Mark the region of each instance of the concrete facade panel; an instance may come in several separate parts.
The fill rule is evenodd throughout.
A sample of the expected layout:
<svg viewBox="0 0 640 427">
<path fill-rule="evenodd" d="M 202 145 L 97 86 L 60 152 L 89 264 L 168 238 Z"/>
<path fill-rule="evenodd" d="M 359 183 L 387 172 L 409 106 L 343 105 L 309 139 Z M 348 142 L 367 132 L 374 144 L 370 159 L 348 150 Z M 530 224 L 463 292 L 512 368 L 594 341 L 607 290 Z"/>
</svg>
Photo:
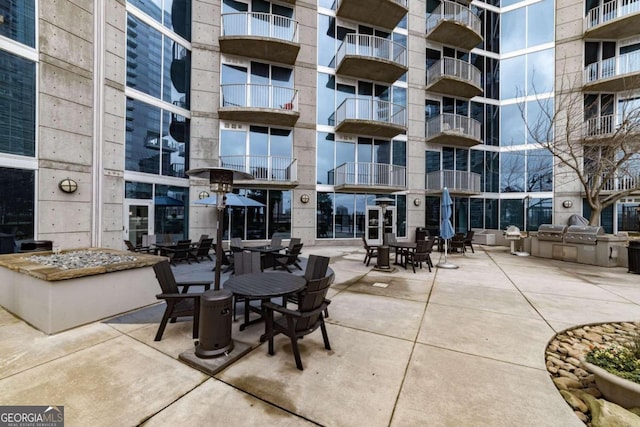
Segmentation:
<svg viewBox="0 0 640 427">
<path fill-rule="evenodd" d="M 92 165 L 92 160 L 93 142 L 90 136 L 67 132 L 59 129 L 45 127 L 41 127 L 39 135 L 39 155 L 41 159 L 46 159 L 52 161 L 71 163 L 78 165 Z"/>
<path fill-rule="evenodd" d="M 93 82 L 89 79 L 72 72 L 47 63 L 41 63 L 40 70 L 40 88 L 41 92 L 58 98 L 67 99 L 79 104 L 90 107 L 93 105 Z"/>
<path fill-rule="evenodd" d="M 39 33 L 39 45 L 41 53 L 59 59 L 64 62 L 88 71 L 93 70 L 93 46 L 92 41 L 88 41 L 77 36 L 57 26 L 55 26 L 45 21 L 40 21 Z"/>
<path fill-rule="evenodd" d="M 72 133 L 76 133 L 80 135 L 91 136 L 93 127 L 92 118 L 93 108 L 84 106 L 71 101 L 51 96 L 43 93 L 40 97 L 39 113 L 40 125 L 44 127 L 48 127 Z"/>
</svg>

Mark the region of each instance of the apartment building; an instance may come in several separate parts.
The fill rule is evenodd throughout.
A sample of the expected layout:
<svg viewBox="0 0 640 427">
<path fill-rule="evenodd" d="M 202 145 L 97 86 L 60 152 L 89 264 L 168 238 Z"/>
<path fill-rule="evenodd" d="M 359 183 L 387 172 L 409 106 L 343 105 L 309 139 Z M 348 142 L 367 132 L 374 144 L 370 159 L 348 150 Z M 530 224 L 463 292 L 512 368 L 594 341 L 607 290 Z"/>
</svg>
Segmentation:
<svg viewBox="0 0 640 427">
<path fill-rule="evenodd" d="M 364 236 L 375 244 L 385 231 L 410 240 L 419 226 L 438 233 L 440 193 L 446 185 L 454 200 L 453 226 L 461 232 L 471 228 L 504 229 L 510 224 L 535 231 L 540 224 L 564 221 L 570 213 L 586 214 L 579 188 L 568 179 L 555 179 L 560 166 L 528 133 L 527 123 L 544 119 L 543 108 L 554 108 L 556 82 L 565 74 L 603 75 L 606 82 L 580 80 L 573 89 L 602 100 L 603 108 L 585 120 L 612 115 L 619 102 L 635 103 L 634 97 L 621 98 L 615 79 L 640 70 L 635 54 L 639 2 L 589 4 L 568 0 L 466 2 L 401 0 L 97 0 L 68 1 L 0 0 L 0 104 L 5 115 L 0 136 L 0 236 L 13 239 L 50 239 L 61 248 L 91 246 L 121 248 L 123 239 L 139 242 L 149 233 L 168 240 L 214 233 L 216 209 L 195 202 L 210 195 L 207 182 L 186 176 L 187 169 L 219 166 L 249 173 L 254 179 L 234 183 L 234 190 L 263 206 L 226 208 L 224 236 L 252 241 L 269 240 L 274 233 L 301 238 L 307 244 L 353 244 Z M 634 210 L 640 201 L 630 197 L 602 216 L 608 232 L 629 228 L 621 213 Z M 611 57 L 626 67 L 609 75 Z"/>
</svg>

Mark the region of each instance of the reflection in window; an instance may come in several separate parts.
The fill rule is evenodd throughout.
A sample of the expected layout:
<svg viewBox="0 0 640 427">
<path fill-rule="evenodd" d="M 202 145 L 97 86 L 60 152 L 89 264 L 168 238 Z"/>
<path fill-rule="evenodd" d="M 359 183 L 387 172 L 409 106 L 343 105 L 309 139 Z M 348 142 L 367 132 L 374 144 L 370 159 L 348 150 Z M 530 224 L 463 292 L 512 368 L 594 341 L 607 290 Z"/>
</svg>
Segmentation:
<svg viewBox="0 0 640 427">
<path fill-rule="evenodd" d="M 526 201 L 527 221 L 526 231 L 537 231 L 540 225 L 545 224 L 552 224 L 552 199 L 548 198 L 544 199 L 538 198 L 532 198 Z"/>
<path fill-rule="evenodd" d="M 26 156 L 35 156 L 35 112 L 36 98 L 35 63 L 21 58 L 4 51 L 0 51 L 0 79 L 3 83 L 0 93 L 0 110 L 4 116 L 0 123 L 0 152 Z"/>
<path fill-rule="evenodd" d="M 35 171 L 0 167 L 0 253 L 7 253 L 14 252 L 13 240 L 33 239 L 34 235 L 34 211 L 35 189 Z"/>
<path fill-rule="evenodd" d="M 500 229 L 505 229 L 509 226 L 513 225 L 517 226 L 520 230 L 524 230 L 524 203 L 522 199 L 502 199 L 500 202 Z"/>
<path fill-rule="evenodd" d="M 152 18 L 185 39 L 191 41 L 191 1 L 185 0 L 156 0 L 152 1 L 144 0 L 128 0 L 128 3 L 133 5 Z"/>
<path fill-rule="evenodd" d="M 506 152 L 501 154 L 500 173 L 500 191 L 504 193 L 515 192 L 524 192 L 524 175 L 522 172 L 525 168 L 525 157 L 523 152 Z"/>
<path fill-rule="evenodd" d="M 507 53 L 515 50 L 524 49 L 526 46 L 526 33 L 525 8 L 519 8 L 514 10 L 507 12 L 501 14 L 500 21 L 501 28 L 500 29 L 501 53 Z"/>
<path fill-rule="evenodd" d="M 520 107 L 518 104 L 512 104 L 501 107 L 501 121 L 500 146 L 508 146 L 524 144 L 526 140 L 525 136 L 526 128 Z"/>
<path fill-rule="evenodd" d="M 484 199 L 476 198 L 472 198 L 469 200 L 470 214 L 470 228 L 484 228 L 483 220 L 484 214 L 483 216 L 484 206 Z"/>
<path fill-rule="evenodd" d="M 35 49 L 35 0 L 5 0 L 0 3 L 0 14 L 3 18 L 3 22 L 0 26 L 0 35 L 26 45 Z"/>
<path fill-rule="evenodd" d="M 544 0 L 527 6 L 527 46 L 530 47 L 545 43 L 553 42 L 555 31 L 555 25 L 554 0 Z"/>
<path fill-rule="evenodd" d="M 189 134 L 189 120 L 182 116 L 168 112 L 134 99 L 127 98 L 126 157 L 126 170 L 157 174 L 161 174 L 171 176 L 184 177 L 185 166 L 188 162 L 186 145 Z"/>
<path fill-rule="evenodd" d="M 500 62 L 500 99 L 516 98 L 514 97 L 522 96 L 526 86 L 526 80 L 525 55 L 505 59 Z"/>
<path fill-rule="evenodd" d="M 534 95 L 551 92 L 554 87 L 554 73 L 555 69 L 554 58 L 554 49 L 548 49 L 533 53 L 527 55 L 527 95 Z"/>
<path fill-rule="evenodd" d="M 162 185 L 155 185 L 154 210 L 154 231 L 159 241 L 164 241 L 173 242 L 187 238 L 188 220 L 188 188 Z"/>
<path fill-rule="evenodd" d="M 334 194 L 330 193 L 318 192 L 317 197 L 316 231 L 316 238 L 334 238 L 333 226 Z"/>
<path fill-rule="evenodd" d="M 553 156 L 547 149 L 539 149 L 537 150 L 531 150 L 527 152 L 527 187 L 526 191 L 530 192 L 539 191 L 553 191 Z"/>
<path fill-rule="evenodd" d="M 485 221 L 484 228 L 489 229 L 498 229 L 498 199 L 485 199 Z"/>
</svg>

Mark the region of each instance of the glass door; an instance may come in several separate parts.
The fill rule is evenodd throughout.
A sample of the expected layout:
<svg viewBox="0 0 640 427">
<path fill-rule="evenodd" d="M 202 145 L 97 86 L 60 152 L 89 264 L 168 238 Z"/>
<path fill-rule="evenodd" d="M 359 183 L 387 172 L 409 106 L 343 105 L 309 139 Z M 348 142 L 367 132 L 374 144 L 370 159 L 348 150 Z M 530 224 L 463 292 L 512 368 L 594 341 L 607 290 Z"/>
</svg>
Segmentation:
<svg viewBox="0 0 640 427">
<path fill-rule="evenodd" d="M 124 207 L 124 239 L 130 241 L 135 245 L 143 245 L 143 236 L 150 236 L 154 234 L 154 212 L 153 201 L 149 200 L 126 200 Z"/>
<path fill-rule="evenodd" d="M 382 215 L 382 211 L 380 207 L 374 206 L 368 206 L 366 212 L 367 212 L 366 225 L 366 229 L 365 234 L 368 244 L 374 246 L 382 244 L 382 220 L 381 222 Z"/>
</svg>

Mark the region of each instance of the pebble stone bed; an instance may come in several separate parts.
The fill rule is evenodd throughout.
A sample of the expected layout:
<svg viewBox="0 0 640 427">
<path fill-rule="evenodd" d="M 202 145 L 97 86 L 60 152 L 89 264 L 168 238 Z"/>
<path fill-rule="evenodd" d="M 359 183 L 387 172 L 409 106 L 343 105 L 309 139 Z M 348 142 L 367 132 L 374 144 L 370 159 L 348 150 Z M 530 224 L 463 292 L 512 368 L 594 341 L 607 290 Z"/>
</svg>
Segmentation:
<svg viewBox="0 0 640 427">
<path fill-rule="evenodd" d="M 581 361 L 590 350 L 596 347 L 607 347 L 614 343 L 626 343 L 632 335 L 638 332 L 639 328 L 634 324 L 626 322 L 591 325 L 587 325 L 564 331 L 556 335 L 547 347 L 545 355 L 547 369 L 551 376 L 554 383 L 569 405 L 573 408 L 575 413 L 585 424 L 590 425 L 591 419 L 588 407 L 572 390 L 581 390 L 592 395 L 597 398 L 603 398 L 596 386 L 594 375 L 581 368 Z"/>
<path fill-rule="evenodd" d="M 56 267 L 61 270 L 67 270 L 103 266 L 126 262 L 132 262 L 137 260 L 136 256 L 124 255 L 114 253 L 99 251 L 93 251 L 82 250 L 48 255 L 36 255 L 26 258 L 26 260 L 39 264 Z"/>
</svg>

